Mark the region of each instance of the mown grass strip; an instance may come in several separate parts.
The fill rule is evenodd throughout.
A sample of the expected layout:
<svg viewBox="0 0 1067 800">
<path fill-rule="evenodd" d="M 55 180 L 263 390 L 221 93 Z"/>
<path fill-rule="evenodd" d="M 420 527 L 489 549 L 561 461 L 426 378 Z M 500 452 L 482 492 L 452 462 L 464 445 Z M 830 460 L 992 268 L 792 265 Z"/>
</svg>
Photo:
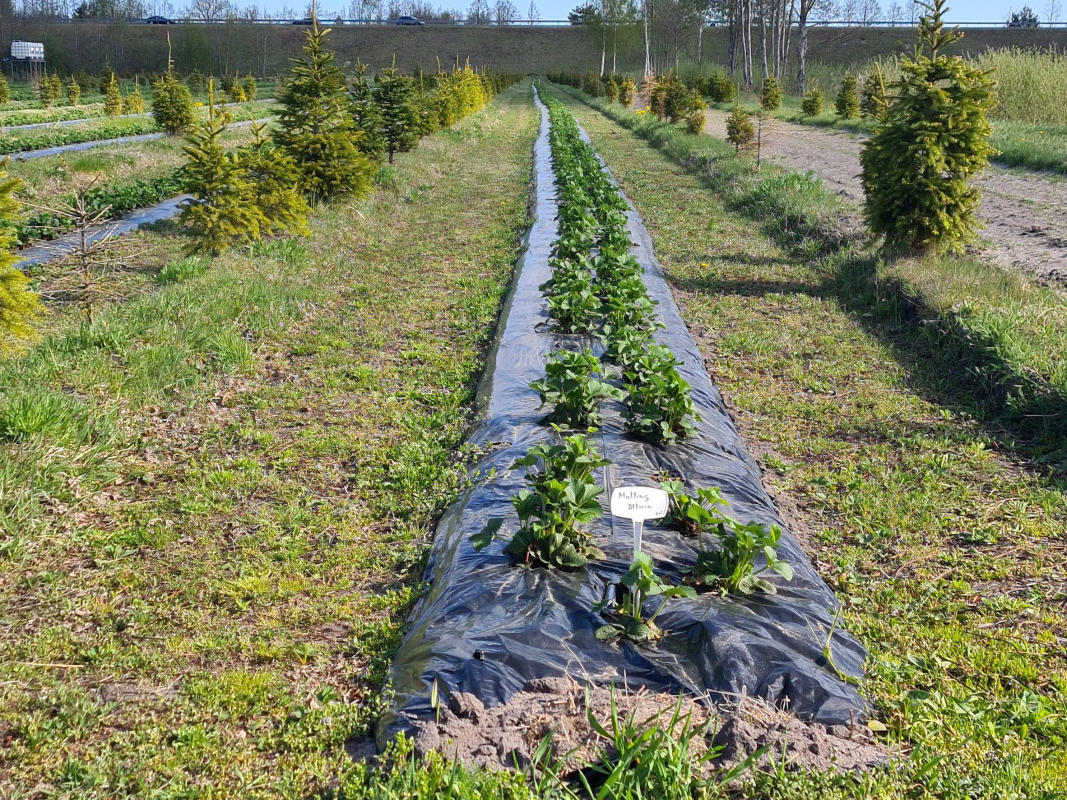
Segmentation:
<svg viewBox="0 0 1067 800">
<path fill-rule="evenodd" d="M 0 669 L 1 784 L 21 792 L 37 786 L 82 797 L 187 796 L 209 792 L 244 798 L 319 796 L 335 788 L 347 797 L 400 796 L 398 787 L 420 786 L 428 798 L 449 781 L 465 781 L 496 796 L 511 777 L 450 778 L 451 768 L 432 758 L 379 782 L 347 757 L 343 743 L 366 727 L 379 707 L 385 666 L 418 585 L 418 567 L 432 522 L 463 481 L 468 455 L 463 448 L 475 385 L 513 267 L 526 214 L 531 148 L 538 122 L 526 82 L 507 91 L 481 112 L 427 139 L 379 176 L 380 187 L 369 200 L 320 208 L 307 241 L 279 241 L 211 263 L 182 262 L 160 274 L 167 286 L 138 300 L 109 308 L 93 326 L 71 326 L 0 369 L 5 390 L 0 413 L 0 523 L 5 529 L 0 564 L 3 664 Z"/>
<path fill-rule="evenodd" d="M 572 102 L 580 101 L 645 140 L 701 179 L 705 186 L 719 193 L 728 208 L 743 213 L 797 255 L 820 253 L 834 258 L 825 264 L 826 280 L 852 310 L 890 323 L 908 320 L 923 332 L 929 356 L 946 366 L 946 391 L 957 396 L 968 395 L 968 412 L 993 426 L 1006 427 L 1018 442 L 1019 453 L 1061 465 L 1067 458 L 1067 302 L 1057 291 L 1036 285 L 1020 274 L 1006 271 L 973 258 L 935 257 L 884 260 L 868 246 L 862 231 L 841 221 L 847 216 L 841 200 L 825 191 L 818 180 L 792 171 L 766 166 L 758 173 L 750 161 L 737 158 L 729 144 L 709 136 L 692 137 L 676 126 L 562 88 Z"/>
<path fill-rule="evenodd" d="M 1067 482 L 1014 458 L 1015 445 L 1003 429 L 984 427 L 967 412 L 974 402 L 957 366 L 930 349 L 932 335 L 869 303 L 860 278 L 847 270 L 851 256 L 807 254 L 757 232 L 749 215 L 735 211 L 733 198 L 710 190 L 705 175 L 634 136 L 633 132 L 572 99 L 569 104 L 648 225 L 688 322 L 743 434 L 759 455 L 792 529 L 804 539 L 817 567 L 846 606 L 844 625 L 861 637 L 871 652 L 865 686 L 905 756 L 897 765 L 863 775 L 804 774 L 783 769 L 759 774 L 743 796 L 766 798 L 1054 797 L 1067 789 L 1067 619 L 1062 578 L 1067 572 Z"/>
</svg>

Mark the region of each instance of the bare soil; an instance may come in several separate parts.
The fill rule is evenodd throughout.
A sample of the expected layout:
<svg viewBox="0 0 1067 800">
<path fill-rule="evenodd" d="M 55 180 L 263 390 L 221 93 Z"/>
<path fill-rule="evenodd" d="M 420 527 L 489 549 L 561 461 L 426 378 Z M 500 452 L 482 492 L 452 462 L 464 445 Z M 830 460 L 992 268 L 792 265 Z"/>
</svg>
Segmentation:
<svg viewBox="0 0 1067 800">
<path fill-rule="evenodd" d="M 1040 173 L 1022 173 L 992 166 L 977 180 L 983 194 L 979 215 L 984 225 L 983 243 L 977 248 L 1001 267 L 1023 269 L 1042 283 L 1067 283 L 1067 180 Z M 762 156 L 781 165 L 802 171 L 810 171 L 831 189 L 851 201 L 863 202 L 859 156 L 864 138 L 855 134 L 774 120 L 763 144 Z M 725 139 L 727 112 L 711 109 L 706 112 L 706 133 Z"/>
<path fill-rule="evenodd" d="M 487 709 L 473 694 L 456 693 L 436 718 L 416 721 L 415 748 L 422 755 L 434 749 L 473 766 L 492 768 L 523 768 L 529 763 L 540 742 L 551 732 L 553 749 L 564 774 L 571 774 L 585 765 L 612 759 L 612 744 L 596 732 L 590 723 L 590 715 L 610 732 L 612 713 L 612 691 L 606 687 L 585 687 L 567 678 L 533 679 L 506 704 Z M 848 770 L 862 769 L 887 762 L 890 752 L 874 741 L 869 731 L 861 726 L 828 728 L 810 724 L 747 697 L 728 709 L 716 708 L 691 698 L 640 691 L 630 692 L 616 688 L 614 698 L 619 720 L 631 719 L 639 727 L 669 728 L 676 737 L 686 728 L 698 731 L 689 750 L 695 759 L 707 753 L 709 748 L 721 748 L 721 753 L 707 765 L 709 772 L 738 763 L 763 746 L 769 746 L 760 763 L 784 762 L 789 769 Z"/>
</svg>

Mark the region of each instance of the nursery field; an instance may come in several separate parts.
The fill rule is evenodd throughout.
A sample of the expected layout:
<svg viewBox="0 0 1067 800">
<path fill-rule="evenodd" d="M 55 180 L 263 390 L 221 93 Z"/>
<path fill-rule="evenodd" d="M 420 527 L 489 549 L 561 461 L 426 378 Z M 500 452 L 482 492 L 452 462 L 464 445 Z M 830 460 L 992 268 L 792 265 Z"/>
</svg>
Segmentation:
<svg viewBox="0 0 1067 800">
<path fill-rule="evenodd" d="M 309 797 L 340 790 L 346 797 L 387 796 L 345 752 L 345 742 L 364 731 L 381 706 L 380 683 L 400 626 L 418 589 L 417 568 L 430 523 L 455 492 L 470 454 L 462 448 L 474 384 L 506 287 L 525 219 L 530 149 L 537 121 L 526 83 L 508 91 L 483 112 L 435 136 L 382 172 L 372 197 L 319 211 L 309 240 L 280 241 L 223 257 L 210 267 L 177 256 L 182 236 L 140 233 L 156 254 L 142 296 L 108 309 L 95 326 L 61 325 L 24 360 L 6 364 L 5 446 L 0 457 L 4 502 L 2 711 L 1 785 L 5 793 L 48 791 L 80 797 L 155 796 Z M 15 395 L 27 406 L 51 399 L 52 413 L 25 442 L 13 437 Z M 449 770 L 431 758 L 414 779 L 428 798 Z M 62 399 L 70 387 L 91 402 L 74 408 Z M 189 319 L 198 320 L 195 339 L 182 332 Z"/>
<path fill-rule="evenodd" d="M 779 227 L 752 228 L 761 215 L 774 227 L 775 212 L 753 197 L 749 204 L 719 190 L 689 163 L 560 92 L 646 220 L 685 317 L 750 447 L 758 454 L 779 505 L 845 606 L 845 623 L 871 650 L 864 686 L 908 756 L 897 768 L 866 776 L 758 775 L 756 797 L 1053 797 L 1067 789 L 1067 764 L 1063 759 L 1066 665 L 1064 658 L 1067 488 L 1062 470 L 1038 464 L 1010 426 L 990 416 L 983 387 L 960 361 L 959 353 L 912 326 L 893 299 L 872 294 L 875 261 L 848 251 L 816 255 Z"/>
<path fill-rule="evenodd" d="M 960 59 L 914 67 L 925 75 L 875 112 L 884 122 L 862 151 L 856 133 L 774 119 L 705 108 L 716 82 L 660 75 L 635 110 L 636 81 L 560 72 L 546 78 L 459 65 L 430 75 L 342 60 L 318 23 L 285 36 L 305 41 L 273 101 L 198 108 L 190 83 L 172 69 L 156 81 L 153 117 L 64 119 L 64 109 L 30 109 L 20 89 L 0 117 L 54 116 L 45 126 L 0 131 L 0 150 L 149 127 L 157 137 L 4 162 L 0 177 L 0 798 L 352 800 L 862 800 L 1049 800 L 1067 796 L 1067 315 L 1063 179 L 985 165 L 987 79 Z M 151 206 L 112 239 L 101 220 Z M 941 46 L 941 0 L 924 35 L 932 54 Z"/>
<path fill-rule="evenodd" d="M 30 245 L 41 239 L 50 239 L 70 228 L 50 210 L 71 202 L 82 183 L 92 182 L 92 197 L 97 206 L 110 205 L 110 217 L 151 205 L 181 192 L 179 171 L 186 161 L 184 148 L 187 144 L 182 138 L 166 136 L 158 139 L 102 146 L 88 151 L 73 152 L 25 161 L 13 161 L 9 166 L 9 174 L 22 182 L 17 196 L 29 212 L 18 227 L 19 244 Z M 228 149 L 247 145 L 253 138 L 251 127 L 228 128 L 221 140 Z"/>
<path fill-rule="evenodd" d="M 50 126 L 30 129 L 0 131 L 0 154 L 14 154 L 54 147 L 155 133 L 161 131 L 151 116 L 109 118 L 105 117 L 88 119 L 76 125 Z M 268 116 L 274 107 L 272 101 L 265 100 L 231 107 L 229 112 L 234 121 L 247 121 Z M 199 118 L 206 116 L 206 108 L 197 108 Z"/>
</svg>

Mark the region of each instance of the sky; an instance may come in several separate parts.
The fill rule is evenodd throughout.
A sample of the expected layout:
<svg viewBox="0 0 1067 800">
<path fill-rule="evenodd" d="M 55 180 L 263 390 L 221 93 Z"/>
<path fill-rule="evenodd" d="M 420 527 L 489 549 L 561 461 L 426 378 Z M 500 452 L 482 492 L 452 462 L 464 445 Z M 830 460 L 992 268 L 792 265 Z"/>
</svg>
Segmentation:
<svg viewBox="0 0 1067 800">
<path fill-rule="evenodd" d="M 1028 3 L 1044 22 L 1047 18 L 1048 0 L 959 0 L 955 2 L 949 0 L 950 10 L 947 20 L 958 22 L 1004 22 L 1012 10 L 1017 10 Z M 586 0 L 534 0 L 540 11 L 540 19 L 566 19 L 568 11 Z M 251 0 L 262 7 L 276 12 L 285 7 L 293 8 L 304 7 L 301 0 Z M 464 9 L 470 4 L 470 0 L 429 0 L 436 5 L 451 8 Z M 331 9 L 349 6 L 351 0 L 318 0 L 323 8 Z M 524 18 L 527 14 L 530 0 L 512 0 Z M 894 0 L 881 0 L 884 7 L 888 7 Z M 1067 4 L 1064 0 L 1056 0 L 1060 8 Z M 235 0 L 238 6 L 244 5 L 243 0 Z M 1063 19 L 1065 15 L 1061 13 L 1058 19 Z M 488 0 L 491 6 L 494 0 Z"/>
</svg>

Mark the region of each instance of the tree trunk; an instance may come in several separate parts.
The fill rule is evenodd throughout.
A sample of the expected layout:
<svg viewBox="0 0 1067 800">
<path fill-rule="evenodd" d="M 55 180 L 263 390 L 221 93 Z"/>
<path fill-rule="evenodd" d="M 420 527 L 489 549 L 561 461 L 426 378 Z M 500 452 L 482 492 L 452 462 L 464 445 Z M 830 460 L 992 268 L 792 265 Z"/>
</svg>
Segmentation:
<svg viewBox="0 0 1067 800">
<path fill-rule="evenodd" d="M 798 53 L 797 90 L 798 94 L 803 95 L 806 91 L 806 53 L 807 41 L 806 26 L 808 13 L 811 6 L 802 0 L 800 8 L 797 37 Z"/>
</svg>

